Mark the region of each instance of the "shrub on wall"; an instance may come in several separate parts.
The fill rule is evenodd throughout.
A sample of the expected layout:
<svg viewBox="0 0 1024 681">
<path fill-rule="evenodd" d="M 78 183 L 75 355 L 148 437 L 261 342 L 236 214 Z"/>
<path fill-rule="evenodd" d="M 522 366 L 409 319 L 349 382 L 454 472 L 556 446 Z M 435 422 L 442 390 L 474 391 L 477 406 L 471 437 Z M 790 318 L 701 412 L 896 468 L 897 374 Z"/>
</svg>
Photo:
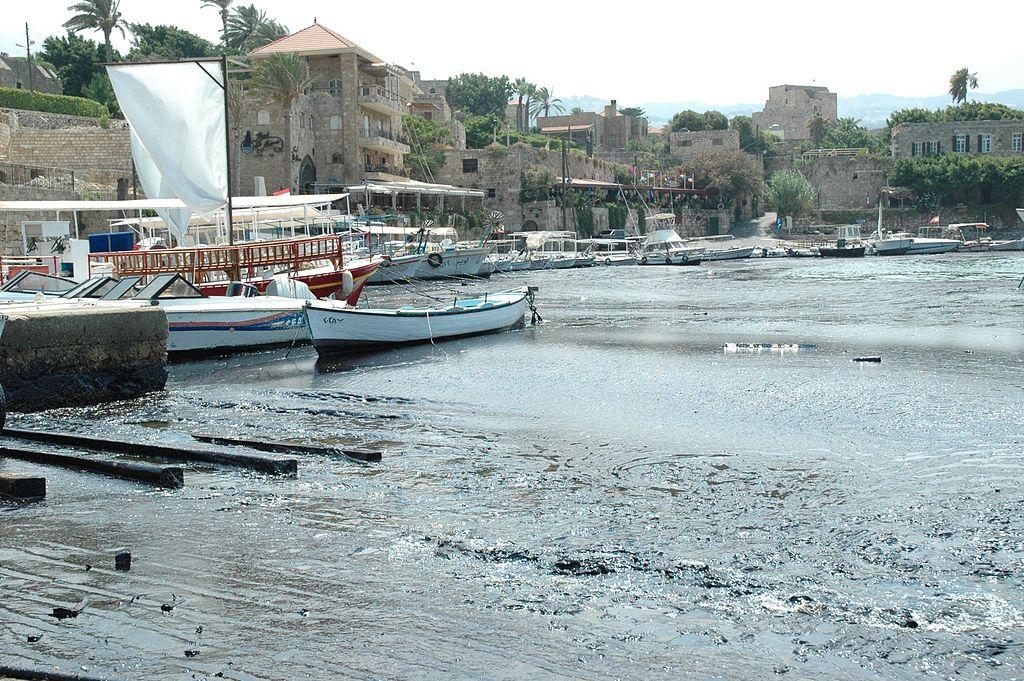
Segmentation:
<svg viewBox="0 0 1024 681">
<path fill-rule="evenodd" d="M 48 94 L 28 90 L 11 88 L 0 88 L 0 107 L 13 109 L 97 118 L 110 115 L 107 108 L 98 102 L 82 98 Z"/>
</svg>

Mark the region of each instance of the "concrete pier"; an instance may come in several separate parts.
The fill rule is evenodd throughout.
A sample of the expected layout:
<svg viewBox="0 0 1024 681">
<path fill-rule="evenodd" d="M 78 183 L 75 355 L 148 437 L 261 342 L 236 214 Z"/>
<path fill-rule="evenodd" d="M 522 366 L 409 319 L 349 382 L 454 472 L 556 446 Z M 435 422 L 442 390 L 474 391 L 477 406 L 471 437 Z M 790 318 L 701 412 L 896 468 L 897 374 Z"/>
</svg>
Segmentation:
<svg viewBox="0 0 1024 681">
<path fill-rule="evenodd" d="M 31 411 L 133 398 L 145 393 L 162 389 L 166 381 L 167 336 L 168 330 L 165 314 L 160 308 L 117 308 L 38 305 L 18 305 L 7 310 L 0 306 L 0 380 L 6 393 L 8 408 L 13 411 Z"/>
</svg>

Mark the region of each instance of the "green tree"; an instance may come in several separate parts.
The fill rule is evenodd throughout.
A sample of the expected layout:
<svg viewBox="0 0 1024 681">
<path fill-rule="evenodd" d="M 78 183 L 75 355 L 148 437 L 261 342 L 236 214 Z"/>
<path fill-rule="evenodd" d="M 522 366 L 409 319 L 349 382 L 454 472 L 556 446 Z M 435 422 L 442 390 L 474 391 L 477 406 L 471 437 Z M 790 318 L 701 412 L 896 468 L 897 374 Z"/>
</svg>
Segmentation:
<svg viewBox="0 0 1024 681">
<path fill-rule="evenodd" d="M 309 75 L 305 60 L 296 54 L 286 53 L 277 53 L 259 61 L 252 78 L 252 87 L 260 96 L 282 108 L 284 123 L 284 151 L 282 155 L 284 176 L 289 179 L 287 188 L 293 189 L 292 158 L 291 111 L 294 103 L 307 87 L 316 80 Z"/>
<path fill-rule="evenodd" d="M 893 112 L 887 119 L 887 127 L 893 128 L 900 124 L 905 122 L 909 123 L 932 122 L 936 120 L 935 113 L 923 108 L 910 108 Z"/>
<path fill-rule="evenodd" d="M 148 24 L 133 24 L 131 28 L 133 35 L 132 47 L 127 56 L 128 61 L 137 61 L 177 60 L 213 56 L 217 54 L 215 46 L 208 41 L 194 34 L 174 26 L 162 25 L 152 26 Z"/>
<path fill-rule="evenodd" d="M 772 175 L 765 192 L 765 199 L 767 204 L 782 216 L 800 217 L 815 208 L 818 193 L 799 170 L 782 170 Z"/>
<path fill-rule="evenodd" d="M 524 78 L 518 78 L 513 84 L 513 94 L 517 94 L 516 123 L 516 127 L 517 131 L 522 132 L 526 129 L 524 122 L 524 99 L 531 84 Z"/>
<path fill-rule="evenodd" d="M 288 34 L 288 28 L 268 17 L 265 11 L 260 10 L 254 5 L 243 5 L 236 8 L 230 13 L 224 33 L 226 46 L 243 54 L 251 52 Z"/>
<path fill-rule="evenodd" d="M 463 73 L 449 80 L 445 92 L 449 105 L 454 109 L 460 110 L 474 116 L 499 116 L 504 117 L 505 109 L 513 91 L 513 86 L 507 76 L 493 77 L 480 73 Z"/>
<path fill-rule="evenodd" d="M 83 90 L 83 96 L 87 98 L 105 105 L 111 115 L 120 116 L 121 112 L 119 105 L 108 76 L 105 70 L 101 70 L 96 72 L 88 85 Z"/>
<path fill-rule="evenodd" d="M 626 116 L 630 116 L 636 118 L 642 118 L 646 116 L 646 112 L 643 108 L 639 107 L 625 107 L 619 110 L 622 115 Z"/>
<path fill-rule="evenodd" d="M 583 108 L 578 106 L 572 108 L 570 112 L 570 113 L 575 116 L 586 114 Z"/>
<path fill-rule="evenodd" d="M 696 188 L 708 191 L 711 195 L 710 202 L 729 205 L 744 195 L 755 197 L 760 194 L 764 183 L 762 167 L 759 160 L 749 154 L 739 151 L 729 152 L 706 152 L 686 161 L 672 173 L 679 176 L 693 173 Z"/>
<path fill-rule="evenodd" d="M 777 153 L 779 147 L 777 138 L 757 129 L 750 116 L 739 115 L 732 118 L 729 123 L 729 128 L 739 132 L 741 150 L 754 154 Z"/>
<path fill-rule="evenodd" d="M 406 157 L 405 164 L 412 179 L 433 183 L 435 175 L 444 164 L 443 149 L 452 145 L 452 135 L 449 129 L 419 116 L 407 115 L 403 117 L 403 130 L 410 143 L 411 151 Z"/>
<path fill-rule="evenodd" d="M 967 67 L 963 67 L 954 72 L 950 77 L 949 86 L 949 93 L 955 103 L 962 103 L 966 101 L 969 89 L 977 89 L 979 85 L 977 73 L 971 73 Z"/>
<path fill-rule="evenodd" d="M 816 145 L 820 145 L 828 131 L 829 124 L 820 113 L 815 113 L 806 123 L 806 127 L 811 141 Z"/>
<path fill-rule="evenodd" d="M 105 59 L 104 48 L 96 42 L 70 32 L 64 37 L 50 36 L 44 40 L 42 49 L 38 56 L 52 66 L 61 81 L 64 94 L 82 97 L 84 90 L 96 74 L 98 67 Z M 112 55 L 117 59 L 121 58 L 116 52 Z"/>
<path fill-rule="evenodd" d="M 703 115 L 692 110 L 686 110 L 676 113 L 669 121 L 667 127 L 669 132 L 677 132 L 686 130 L 691 131 L 699 131 L 707 129 L 707 120 Z"/>
<path fill-rule="evenodd" d="M 560 114 L 564 110 L 561 99 L 555 98 L 552 90 L 546 87 L 541 87 L 534 96 L 538 114 L 543 111 L 545 117 L 550 116 L 551 109 Z"/>
<path fill-rule="evenodd" d="M 68 11 L 75 14 L 62 25 L 70 31 L 75 32 L 90 30 L 99 30 L 103 35 L 104 39 L 105 59 L 108 63 L 113 61 L 113 50 L 110 37 L 113 31 L 118 30 L 124 38 L 127 25 L 119 10 L 120 0 L 84 0 L 68 7 Z"/>
<path fill-rule="evenodd" d="M 201 5 L 204 9 L 208 7 L 218 10 L 221 19 L 222 27 L 221 37 L 223 45 L 227 45 L 228 24 L 230 13 L 230 8 L 234 0 L 201 0 Z"/>
<path fill-rule="evenodd" d="M 714 110 L 710 110 L 704 113 L 705 127 L 706 130 L 726 130 L 729 126 L 729 121 L 727 117 L 720 112 Z"/>
<path fill-rule="evenodd" d="M 817 148 L 826 149 L 843 149 L 866 148 L 872 153 L 881 154 L 889 153 L 888 142 L 885 136 L 873 134 L 861 126 L 858 119 L 848 117 L 839 119 L 836 123 L 827 125 L 823 137 L 817 142 Z"/>
</svg>

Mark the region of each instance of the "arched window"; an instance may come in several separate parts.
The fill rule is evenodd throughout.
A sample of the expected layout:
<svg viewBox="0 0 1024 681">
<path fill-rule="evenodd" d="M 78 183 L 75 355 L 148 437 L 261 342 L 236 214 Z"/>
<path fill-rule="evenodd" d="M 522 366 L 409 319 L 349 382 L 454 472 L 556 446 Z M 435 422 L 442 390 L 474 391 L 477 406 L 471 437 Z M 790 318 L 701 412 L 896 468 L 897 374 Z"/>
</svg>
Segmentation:
<svg viewBox="0 0 1024 681">
<path fill-rule="evenodd" d="M 341 116 L 334 115 L 329 118 L 329 129 L 333 131 L 340 131 L 342 128 L 342 121 Z"/>
<path fill-rule="evenodd" d="M 312 114 L 311 113 L 308 117 L 308 126 L 310 130 L 314 130 L 314 118 Z"/>
<path fill-rule="evenodd" d="M 257 113 L 257 125 L 263 126 L 270 125 L 270 112 L 267 110 L 259 110 Z"/>
<path fill-rule="evenodd" d="M 331 163 L 334 164 L 339 165 L 344 163 L 344 159 L 343 154 L 338 152 L 334 152 L 331 157 Z"/>
<path fill-rule="evenodd" d="M 341 80 L 330 80 L 328 86 L 328 92 L 332 95 L 336 96 L 341 94 L 341 90 L 342 86 L 341 84 Z"/>
<path fill-rule="evenodd" d="M 300 113 L 300 121 L 299 128 L 303 130 L 306 126 L 306 117 L 305 113 Z"/>
</svg>

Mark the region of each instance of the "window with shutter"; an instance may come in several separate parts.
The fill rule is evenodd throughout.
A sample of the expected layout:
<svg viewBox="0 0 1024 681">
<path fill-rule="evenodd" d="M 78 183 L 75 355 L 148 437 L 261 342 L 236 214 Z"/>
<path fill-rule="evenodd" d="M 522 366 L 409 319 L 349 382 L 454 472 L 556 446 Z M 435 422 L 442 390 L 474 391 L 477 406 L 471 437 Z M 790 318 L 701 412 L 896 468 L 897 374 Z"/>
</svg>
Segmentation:
<svg viewBox="0 0 1024 681">
<path fill-rule="evenodd" d="M 970 140 L 970 136 L 968 135 L 964 135 L 965 149 L 965 153 L 969 153 L 971 149 Z"/>
</svg>

